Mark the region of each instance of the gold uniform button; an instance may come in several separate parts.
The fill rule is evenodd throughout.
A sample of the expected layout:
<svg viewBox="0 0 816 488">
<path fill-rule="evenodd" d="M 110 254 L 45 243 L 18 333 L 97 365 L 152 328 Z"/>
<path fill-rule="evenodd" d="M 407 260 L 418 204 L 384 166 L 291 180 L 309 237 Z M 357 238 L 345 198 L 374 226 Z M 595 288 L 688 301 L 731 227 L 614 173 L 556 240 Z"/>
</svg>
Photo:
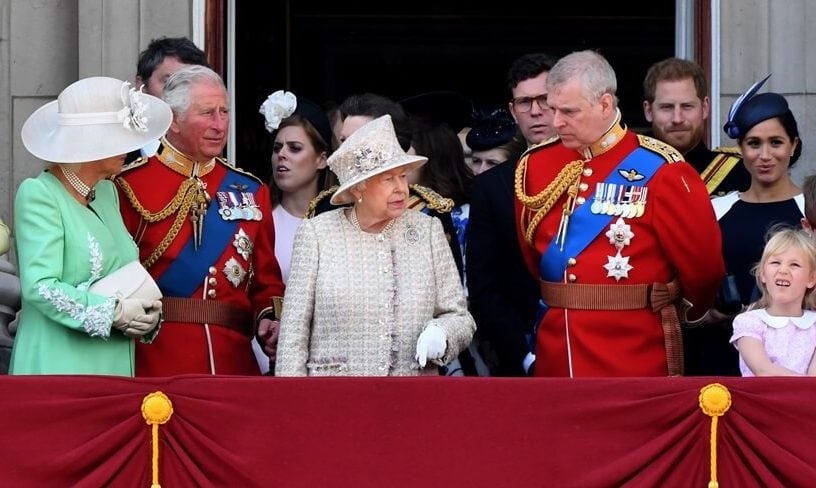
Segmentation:
<svg viewBox="0 0 816 488">
<path fill-rule="evenodd" d="M 576 275 L 572 274 L 569 274 L 568 279 L 570 282 L 574 282 L 578 280 L 577 279 Z"/>
<path fill-rule="evenodd" d="M 590 168 L 585 168 L 583 171 L 583 176 L 588 177 L 592 175 L 593 174 L 593 170 Z"/>
<path fill-rule="evenodd" d="M 210 275 L 215 276 L 217 272 L 217 270 L 216 268 L 211 266 L 212 267 L 209 267 L 208 271 Z"/>
<path fill-rule="evenodd" d="M 577 264 L 577 260 L 574 258 L 569 258 L 568 261 L 568 265 L 570 266 L 574 266 Z"/>
<path fill-rule="evenodd" d="M 211 276 L 208 280 L 208 285 L 212 286 L 216 286 L 217 285 L 217 281 L 216 278 L 212 277 Z"/>
<path fill-rule="evenodd" d="M 581 205 L 585 203 L 586 199 L 583 197 L 582 196 L 578 196 L 576 199 L 576 203 L 579 205 Z"/>
<path fill-rule="evenodd" d="M 583 182 L 579 184 L 579 190 L 581 191 L 585 191 L 587 190 L 589 186 L 587 183 Z"/>
<path fill-rule="evenodd" d="M 207 293 L 208 297 L 213 298 L 217 297 L 216 296 L 216 290 L 212 289 L 209 289 Z"/>
</svg>

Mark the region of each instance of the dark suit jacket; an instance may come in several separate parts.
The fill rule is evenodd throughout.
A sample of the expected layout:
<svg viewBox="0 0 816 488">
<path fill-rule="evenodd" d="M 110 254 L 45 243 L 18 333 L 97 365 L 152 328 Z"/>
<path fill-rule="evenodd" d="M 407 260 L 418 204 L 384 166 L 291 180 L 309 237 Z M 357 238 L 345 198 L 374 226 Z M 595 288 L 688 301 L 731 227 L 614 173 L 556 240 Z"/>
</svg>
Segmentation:
<svg viewBox="0 0 816 488">
<path fill-rule="evenodd" d="M 733 168 L 713 192 L 712 196 L 721 195 L 734 191 L 745 191 L 749 188 L 751 181 L 751 177 L 741 160 Z M 701 174 L 720 153 L 710 150 L 702 141 L 696 146 L 684 155 L 685 159 Z"/>
<path fill-rule="evenodd" d="M 514 205 L 514 177 L 516 162 L 508 161 L 474 178 L 471 193 L 471 202 L 466 251 L 466 272 L 470 306 L 480 335 L 490 343 L 498 358 L 498 364 L 494 376 L 524 376 L 523 360 L 531 350 L 526 335 L 533 333 L 539 295 L 538 283 L 529 273 L 521 253 L 517 236 Z"/>
</svg>

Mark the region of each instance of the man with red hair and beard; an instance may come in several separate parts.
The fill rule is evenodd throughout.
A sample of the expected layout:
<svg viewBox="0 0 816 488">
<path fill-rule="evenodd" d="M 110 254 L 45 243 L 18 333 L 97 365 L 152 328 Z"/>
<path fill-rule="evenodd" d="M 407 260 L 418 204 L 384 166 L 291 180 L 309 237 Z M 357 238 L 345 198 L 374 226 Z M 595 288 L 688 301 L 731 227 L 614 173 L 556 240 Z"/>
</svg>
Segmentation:
<svg viewBox="0 0 816 488">
<path fill-rule="evenodd" d="M 683 154 L 684 159 L 694 167 L 704 180 L 709 194 L 720 196 L 733 191 L 746 191 L 750 184 L 750 176 L 743 164 L 738 147 L 720 147 L 711 151 L 703 141 L 705 124 L 710 114 L 710 102 L 707 82 L 702 67 L 691 61 L 672 57 L 653 64 L 649 69 L 643 83 L 644 95 L 643 107 L 645 119 L 651 123 L 652 136 L 672 146 Z"/>
</svg>

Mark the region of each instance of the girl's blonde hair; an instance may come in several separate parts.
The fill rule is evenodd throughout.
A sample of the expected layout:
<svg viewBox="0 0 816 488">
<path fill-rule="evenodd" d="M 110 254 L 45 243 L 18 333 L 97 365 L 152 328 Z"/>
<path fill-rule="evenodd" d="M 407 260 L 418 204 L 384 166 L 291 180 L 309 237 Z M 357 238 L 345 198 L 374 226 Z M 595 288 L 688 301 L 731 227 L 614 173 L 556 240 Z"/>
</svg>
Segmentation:
<svg viewBox="0 0 816 488">
<path fill-rule="evenodd" d="M 762 282 L 761 272 L 771 256 L 778 254 L 792 248 L 798 249 L 806 254 L 811 273 L 816 272 L 816 240 L 801 229 L 789 227 L 774 227 L 769 232 L 769 237 L 764 248 L 760 262 L 751 270 L 755 277 L 757 286 L 761 293 L 761 297 L 750 307 L 751 309 L 766 308 L 771 305 L 768 290 L 766 284 Z M 815 288 L 811 287 L 806 292 L 802 302 L 802 310 L 816 310 L 816 299 Z"/>
</svg>

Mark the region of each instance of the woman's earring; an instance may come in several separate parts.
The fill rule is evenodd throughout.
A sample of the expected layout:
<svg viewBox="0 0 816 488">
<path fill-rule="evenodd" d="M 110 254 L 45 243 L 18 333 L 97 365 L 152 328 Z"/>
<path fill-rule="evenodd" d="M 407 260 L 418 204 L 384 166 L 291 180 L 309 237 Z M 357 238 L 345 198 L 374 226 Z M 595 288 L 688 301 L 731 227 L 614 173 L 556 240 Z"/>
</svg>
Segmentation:
<svg viewBox="0 0 816 488">
<path fill-rule="evenodd" d="M 363 199 L 361 195 L 357 200 L 358 203 L 362 203 L 363 201 Z"/>
</svg>

